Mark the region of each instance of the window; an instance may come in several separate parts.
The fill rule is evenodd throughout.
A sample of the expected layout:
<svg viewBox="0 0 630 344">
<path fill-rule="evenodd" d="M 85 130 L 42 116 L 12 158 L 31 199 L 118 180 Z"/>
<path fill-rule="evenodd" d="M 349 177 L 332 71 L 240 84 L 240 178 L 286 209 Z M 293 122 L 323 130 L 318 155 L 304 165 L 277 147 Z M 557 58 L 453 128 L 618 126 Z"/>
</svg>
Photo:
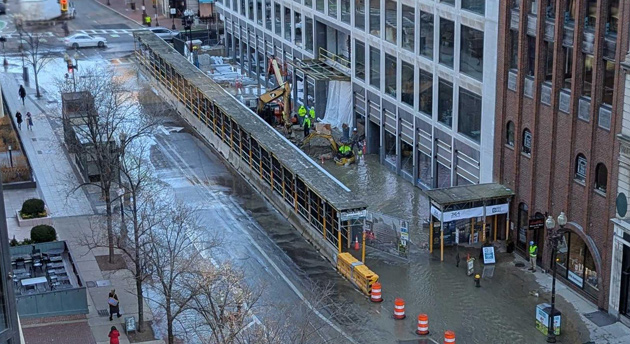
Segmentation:
<svg viewBox="0 0 630 344">
<path fill-rule="evenodd" d="M 451 174 L 450 167 L 445 166 L 438 162 L 437 165 L 437 188 L 446 188 L 451 186 Z"/>
<path fill-rule="evenodd" d="M 453 67 L 454 41 L 454 22 L 444 18 L 440 18 L 440 53 L 439 62 L 443 64 L 452 68 Z"/>
<path fill-rule="evenodd" d="M 612 34 L 616 34 L 618 32 L 619 12 L 619 0 L 609 0 L 609 4 L 608 17 L 606 25 L 606 33 Z"/>
<path fill-rule="evenodd" d="M 359 41 L 355 40 L 355 77 L 361 80 L 361 81 L 365 81 L 365 45 Z"/>
<path fill-rule="evenodd" d="M 281 21 L 281 6 L 278 4 L 276 3 L 274 4 L 275 8 L 275 34 L 280 35 L 281 35 L 281 26 L 282 28 Z"/>
<path fill-rule="evenodd" d="M 531 0 L 530 3 L 530 13 L 536 15 L 538 11 L 538 0 Z"/>
<path fill-rule="evenodd" d="M 385 0 L 385 39 L 389 42 L 395 44 L 397 43 L 397 0 Z"/>
<path fill-rule="evenodd" d="M 355 27 L 362 30 L 365 30 L 365 0 L 355 0 Z"/>
<path fill-rule="evenodd" d="M 455 4 L 455 0 L 440 0 L 441 4 L 442 3 L 448 4 L 454 6 Z"/>
<path fill-rule="evenodd" d="M 520 10 L 520 4 L 521 0 L 511 0 L 512 5 L 512 9 L 519 10 Z"/>
<path fill-rule="evenodd" d="M 468 10 L 482 15 L 485 14 L 485 4 L 486 0 L 462 0 L 461 5 L 462 9 Z"/>
<path fill-rule="evenodd" d="M 547 4 L 546 10 L 546 14 L 547 18 L 554 19 L 555 17 L 555 1 L 548 1 Z"/>
<path fill-rule="evenodd" d="M 248 18 L 253 21 L 254 19 L 254 7 L 253 0 L 248 0 Z"/>
<path fill-rule="evenodd" d="M 553 72 L 553 67 L 554 69 L 553 63 L 554 47 L 554 43 L 552 42 L 545 42 L 546 53 L 545 58 L 545 81 L 550 81 L 552 80 Z"/>
<path fill-rule="evenodd" d="M 602 163 L 598 163 L 596 167 L 595 188 L 595 189 L 600 191 L 606 193 L 607 187 L 607 170 L 606 166 Z"/>
<path fill-rule="evenodd" d="M 415 86 L 414 81 L 414 69 L 412 64 L 402 61 L 401 70 L 401 101 L 404 103 L 414 107 Z"/>
<path fill-rule="evenodd" d="M 257 4 L 256 13 L 257 21 L 258 25 L 262 25 L 262 11 L 263 13 L 262 6 L 262 0 L 257 0 Z"/>
<path fill-rule="evenodd" d="M 517 246 L 525 249 L 527 245 L 527 232 L 529 228 L 529 224 L 528 207 L 526 203 L 520 203 L 518 209 L 518 216 L 517 220 L 518 230 L 518 235 Z"/>
<path fill-rule="evenodd" d="M 508 121 L 506 131 L 506 144 L 512 147 L 514 147 L 515 141 L 515 126 L 513 122 L 512 121 Z"/>
<path fill-rule="evenodd" d="M 453 99 L 453 87 L 451 83 L 442 79 L 439 79 L 438 96 L 438 121 L 450 127 L 452 126 Z"/>
<path fill-rule="evenodd" d="M 585 21 L 585 28 L 595 30 L 597 22 L 597 0 L 587 0 L 586 8 Z"/>
<path fill-rule="evenodd" d="M 402 47 L 410 51 L 414 52 L 414 41 L 415 19 L 414 8 L 406 5 L 402 5 L 402 26 L 401 33 Z"/>
<path fill-rule="evenodd" d="M 564 48 L 564 84 L 563 88 L 571 89 L 572 78 L 573 58 L 573 48 L 565 47 Z"/>
<path fill-rule="evenodd" d="M 305 49 L 310 52 L 313 52 L 313 19 L 308 17 L 305 17 L 305 26 L 304 30 L 305 34 Z"/>
<path fill-rule="evenodd" d="M 341 7 L 341 21 L 347 24 L 350 24 L 351 20 L 350 19 L 350 0 L 342 0 L 340 1 Z"/>
<path fill-rule="evenodd" d="M 468 137 L 477 142 L 480 142 L 481 116 L 481 97 L 467 90 L 460 88 L 459 101 L 458 124 L 458 132 Z"/>
<path fill-rule="evenodd" d="M 434 25 L 434 18 L 433 14 L 428 13 L 421 11 L 420 14 L 420 49 L 419 53 L 423 56 L 433 60 Z"/>
<path fill-rule="evenodd" d="M 374 47 L 370 47 L 370 84 L 376 88 L 380 88 L 380 50 Z"/>
<path fill-rule="evenodd" d="M 614 95 L 614 91 L 615 69 L 615 62 L 607 60 L 604 60 L 605 71 L 604 80 L 603 93 L 602 102 L 611 106 L 613 101 Z"/>
<path fill-rule="evenodd" d="M 584 59 L 582 83 L 582 95 L 587 97 L 591 97 L 591 92 L 593 76 L 594 60 L 593 55 L 587 54 L 583 54 Z"/>
<path fill-rule="evenodd" d="M 385 93 L 395 98 L 397 97 L 397 64 L 396 57 L 385 53 L 385 66 L 384 70 L 385 74 Z"/>
<path fill-rule="evenodd" d="M 586 178 L 587 165 L 587 161 L 586 157 L 582 154 L 578 154 L 575 164 L 575 179 L 581 182 L 585 182 Z"/>
<path fill-rule="evenodd" d="M 380 0 L 369 0 L 369 29 L 371 34 L 380 37 L 380 19 L 381 15 L 380 4 Z"/>
<path fill-rule="evenodd" d="M 424 70 L 420 69 L 419 76 L 419 104 L 420 102 L 419 110 L 425 114 L 431 117 L 433 112 L 432 110 L 433 90 L 433 74 Z"/>
<path fill-rule="evenodd" d="M 270 0 L 266 0 L 265 5 L 264 14 L 265 12 L 265 26 L 267 30 L 272 30 L 272 24 L 271 13 L 271 4 Z"/>
<path fill-rule="evenodd" d="M 510 61 L 510 69 L 518 69 L 518 53 L 519 49 L 518 38 L 518 31 L 512 30 L 510 30 L 510 51 L 509 55 Z"/>
<path fill-rule="evenodd" d="M 528 67 L 527 71 L 529 76 L 534 76 L 535 72 L 536 50 L 536 38 L 528 35 L 527 38 L 528 48 L 527 52 L 528 56 Z"/>
<path fill-rule="evenodd" d="M 325 0 L 316 0 L 316 10 L 320 12 L 324 13 L 325 4 Z"/>
<path fill-rule="evenodd" d="M 313 0 L 305 0 L 304 3 L 306 7 L 311 8 L 312 8 L 313 4 Z"/>
<path fill-rule="evenodd" d="M 337 0 L 328 0 L 328 15 L 335 18 L 337 17 Z"/>
<path fill-rule="evenodd" d="M 572 27 L 576 17 L 577 3 L 578 0 L 567 0 L 566 2 L 565 15 L 565 23 L 569 24 Z"/>
<path fill-rule="evenodd" d="M 285 13 L 284 18 L 284 35 L 285 39 L 290 41 L 291 39 L 291 13 L 291 9 L 287 7 L 284 8 Z"/>
<path fill-rule="evenodd" d="M 418 153 L 418 174 L 419 182 L 429 187 L 433 187 L 432 168 L 432 160 L 430 156 L 422 152 Z"/>
<path fill-rule="evenodd" d="M 482 31 L 476 30 L 465 26 L 461 26 L 461 44 L 460 67 L 461 72 L 478 80 L 482 80 L 483 74 L 483 68 L 484 34 Z"/>
<path fill-rule="evenodd" d="M 522 147 L 521 149 L 522 153 L 527 154 L 525 155 L 530 155 L 532 150 L 532 135 L 529 129 L 524 129 L 523 134 L 522 143 Z"/>
<path fill-rule="evenodd" d="M 294 23 L 296 23 L 292 26 L 295 28 L 294 37 L 294 42 L 296 46 L 300 47 L 304 46 L 302 44 L 302 28 L 303 24 L 301 21 L 301 14 L 297 12 L 294 12 Z"/>
</svg>

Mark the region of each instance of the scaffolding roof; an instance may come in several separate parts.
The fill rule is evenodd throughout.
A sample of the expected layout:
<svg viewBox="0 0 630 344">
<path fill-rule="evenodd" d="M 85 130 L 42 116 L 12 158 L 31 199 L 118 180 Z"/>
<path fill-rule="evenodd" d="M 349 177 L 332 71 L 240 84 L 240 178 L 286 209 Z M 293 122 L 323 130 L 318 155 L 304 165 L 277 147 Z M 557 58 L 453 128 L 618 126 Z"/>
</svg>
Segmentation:
<svg viewBox="0 0 630 344">
<path fill-rule="evenodd" d="M 302 71 L 309 76 L 318 81 L 336 80 L 345 81 L 349 81 L 350 77 L 341 71 L 335 68 L 322 60 L 312 59 L 301 60 L 297 59 L 294 61 L 287 61 L 287 63 L 291 65 L 295 68 Z"/>
<path fill-rule="evenodd" d="M 452 187 L 425 191 L 430 200 L 442 207 L 455 204 L 491 200 L 510 198 L 514 195 L 514 192 L 510 189 L 500 184 L 494 183 L 489 183 L 485 184 L 480 184 Z"/>
<path fill-rule="evenodd" d="M 302 151 L 230 94 L 160 38 L 150 32 L 134 32 L 134 35 L 140 39 L 142 43 L 147 45 L 180 74 L 197 87 L 207 98 L 212 100 L 246 132 L 295 175 L 300 176 L 301 180 L 320 197 L 324 199 L 338 211 L 346 211 L 367 208 L 367 204 L 359 199 L 344 185 L 328 173 Z"/>
</svg>

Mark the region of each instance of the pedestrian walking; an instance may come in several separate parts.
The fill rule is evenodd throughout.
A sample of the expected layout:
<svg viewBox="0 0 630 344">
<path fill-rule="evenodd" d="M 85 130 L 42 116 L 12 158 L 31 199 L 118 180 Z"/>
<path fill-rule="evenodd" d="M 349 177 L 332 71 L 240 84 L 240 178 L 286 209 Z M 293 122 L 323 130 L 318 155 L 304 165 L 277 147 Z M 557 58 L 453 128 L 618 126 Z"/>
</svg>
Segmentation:
<svg viewBox="0 0 630 344">
<path fill-rule="evenodd" d="M 538 248 L 534 241 L 530 241 L 529 246 L 529 250 L 530 264 L 531 266 L 529 270 L 533 271 L 531 272 L 536 272 L 536 260 L 537 258 Z"/>
<path fill-rule="evenodd" d="M 22 114 L 18 111 L 15 116 L 16 118 L 18 129 L 21 130 L 21 124 L 23 121 Z"/>
<path fill-rule="evenodd" d="M 62 24 L 62 28 L 64 31 L 64 35 L 67 37 L 69 34 L 69 30 L 67 22 L 64 21 Z"/>
<path fill-rule="evenodd" d="M 118 315 L 117 316 L 119 319 L 121 316 L 119 309 L 119 302 L 118 297 L 115 291 L 115 289 L 112 289 L 109 294 L 108 298 L 109 310 L 110 314 L 109 319 L 111 322 L 113 317 L 114 313 Z"/>
<path fill-rule="evenodd" d="M 119 340 L 120 334 L 116 327 L 114 326 L 112 326 L 108 336 L 110 339 L 110 344 L 119 344 Z"/>
<path fill-rule="evenodd" d="M 25 104 L 26 91 L 25 88 L 22 86 L 24 85 L 20 85 L 19 91 L 19 95 L 23 103 L 24 106 Z"/>
<path fill-rule="evenodd" d="M 30 112 L 27 112 L 26 116 L 27 118 L 27 128 L 28 130 L 32 130 L 33 128 L 33 123 L 32 116 Z"/>
</svg>

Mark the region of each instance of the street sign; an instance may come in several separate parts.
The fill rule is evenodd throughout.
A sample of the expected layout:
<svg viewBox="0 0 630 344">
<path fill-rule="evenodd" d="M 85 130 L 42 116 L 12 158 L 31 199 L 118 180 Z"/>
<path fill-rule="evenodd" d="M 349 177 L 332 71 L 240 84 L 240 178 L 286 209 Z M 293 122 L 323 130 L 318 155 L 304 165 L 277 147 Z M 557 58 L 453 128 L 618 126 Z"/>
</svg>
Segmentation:
<svg viewBox="0 0 630 344">
<path fill-rule="evenodd" d="M 174 8 L 170 8 L 170 13 L 171 15 L 175 15 L 176 13 L 176 9 Z"/>
<path fill-rule="evenodd" d="M 493 246 L 489 246 L 487 247 L 483 247 L 483 256 L 484 264 L 492 264 L 496 263 L 495 256 L 494 248 Z"/>
<path fill-rule="evenodd" d="M 400 229 L 400 235 L 401 241 L 403 241 L 405 242 L 409 240 L 409 237 L 408 228 L 402 227 Z"/>
</svg>

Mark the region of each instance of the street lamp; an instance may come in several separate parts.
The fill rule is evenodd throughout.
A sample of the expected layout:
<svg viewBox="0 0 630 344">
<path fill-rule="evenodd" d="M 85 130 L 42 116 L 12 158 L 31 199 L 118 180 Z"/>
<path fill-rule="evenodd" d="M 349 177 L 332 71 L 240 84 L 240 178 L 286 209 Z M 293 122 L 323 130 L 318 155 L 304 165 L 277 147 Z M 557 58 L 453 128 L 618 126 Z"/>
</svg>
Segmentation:
<svg viewBox="0 0 630 344">
<path fill-rule="evenodd" d="M 5 47 L 6 39 L 4 36 L 0 36 L 0 42 L 2 45 L 3 55 L 4 59 L 3 62 L 3 66 L 6 68 L 8 66 L 8 62 L 6 58 L 6 54 Z"/>
<path fill-rule="evenodd" d="M 548 239 L 552 249 L 552 266 L 553 270 L 552 281 L 551 308 L 547 341 L 549 343 L 556 343 L 556 339 L 554 325 L 555 301 L 556 272 L 557 258 L 556 259 L 558 245 L 565 231 L 564 227 L 567 223 L 567 218 L 564 212 L 561 212 L 557 219 L 559 227 L 560 228 L 556 229 L 556 222 L 552 216 L 548 216 L 545 222 L 546 227 L 548 231 Z"/>
<path fill-rule="evenodd" d="M 170 13 L 172 20 L 172 30 L 176 30 L 175 21 L 176 12 L 176 8 L 172 8 L 174 7 L 170 8 Z"/>
<path fill-rule="evenodd" d="M 10 144 L 8 147 L 8 151 L 10 162 L 10 166 L 13 167 L 12 152 L 12 147 Z"/>
</svg>

